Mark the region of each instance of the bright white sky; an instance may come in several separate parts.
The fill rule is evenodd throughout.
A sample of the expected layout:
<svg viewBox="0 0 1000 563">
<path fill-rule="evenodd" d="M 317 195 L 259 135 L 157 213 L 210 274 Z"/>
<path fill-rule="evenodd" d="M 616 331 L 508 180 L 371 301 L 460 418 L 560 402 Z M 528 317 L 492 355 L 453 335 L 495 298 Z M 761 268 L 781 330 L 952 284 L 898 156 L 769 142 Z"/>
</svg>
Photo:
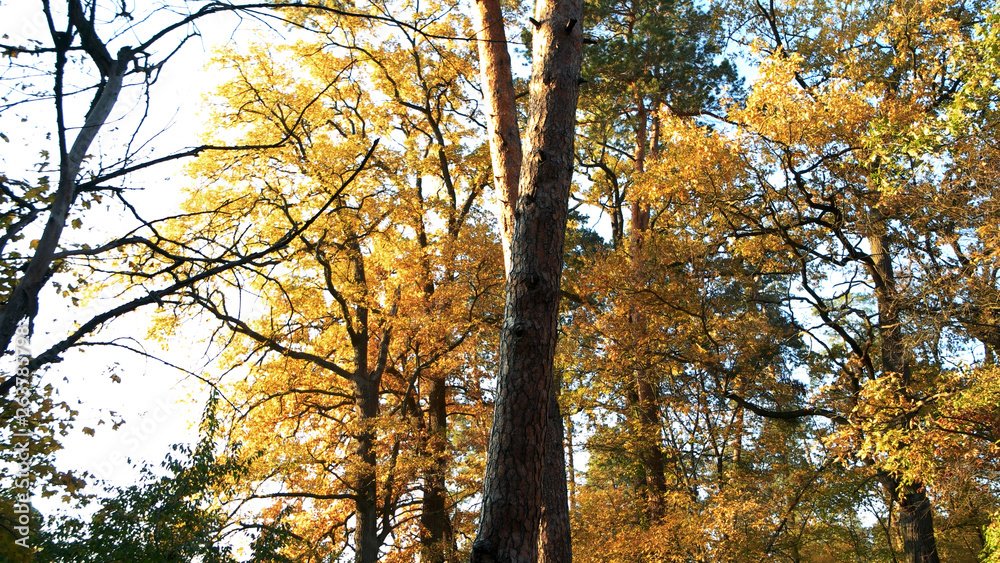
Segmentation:
<svg viewBox="0 0 1000 563">
<path fill-rule="evenodd" d="M 172 444 L 197 440 L 197 425 L 206 395 L 204 384 L 172 368 L 125 351 L 102 347 L 65 354 L 65 361 L 49 368 L 37 385 L 54 384 L 60 397 L 81 413 L 71 431 L 62 441 L 65 449 L 59 453 L 57 467 L 85 471 L 119 485 L 131 484 L 137 474 L 129 462 L 160 464 Z M 152 92 L 152 112 L 140 138 L 147 139 L 164 129 L 153 144 L 157 156 L 197 144 L 204 126 L 199 115 L 204 95 L 212 90 L 219 75 L 204 69 L 212 48 L 225 44 L 238 26 L 243 36 L 254 25 L 242 25 L 232 16 L 214 16 L 198 25 L 204 37 L 192 39 L 164 68 Z M 184 335 L 191 341 L 176 343 L 169 353 L 146 341 L 145 311 L 116 323 L 98 336 L 102 341 L 133 337 L 139 340 L 123 342 L 197 373 L 204 367 L 204 345 L 197 346 L 198 335 Z M 111 303 L 97 303 L 85 308 L 67 308 L 66 301 L 55 296 L 50 286 L 40 298 L 41 308 L 30 348 L 36 355 L 69 333 L 75 322 L 112 307 Z M 158 167 L 130 182 L 143 190 L 129 198 L 151 218 L 167 215 L 180 204 L 185 180 L 178 164 Z M 0 0 L 0 18 L 7 43 L 26 45 L 30 39 L 48 37 L 40 0 Z M 0 152 L 0 164 L 5 172 L 14 176 L 18 167 L 30 167 L 39 160 L 38 129 L 18 124 L 10 113 L 0 117 L 0 130 L 12 139 Z M 123 93 L 123 97 L 90 152 L 97 154 L 126 140 L 143 108 L 138 87 Z M 65 231 L 64 237 L 94 236 L 105 240 L 108 233 L 121 234 L 120 204 L 105 211 L 95 208 L 88 212 L 85 229 Z M 37 118 L 37 126 L 51 124 L 51 101 L 20 108 L 21 113 Z M 143 27 L 145 33 L 176 20 L 177 15 L 161 12 Z M 61 508 L 58 500 L 34 498 L 34 507 L 46 513 Z M 135 37 L 124 36 L 112 44 L 112 52 L 121 44 L 137 44 Z M 93 221 L 97 213 L 105 213 L 104 225 Z M 111 423 L 124 419 L 126 423 L 113 432 Z M 90 103 L 90 92 L 81 96 L 81 103 Z M 85 427 L 96 431 L 94 437 L 84 433 Z M 52 78 L 41 76 L 39 85 Z M 161 51 L 176 44 L 166 42 Z"/>
</svg>

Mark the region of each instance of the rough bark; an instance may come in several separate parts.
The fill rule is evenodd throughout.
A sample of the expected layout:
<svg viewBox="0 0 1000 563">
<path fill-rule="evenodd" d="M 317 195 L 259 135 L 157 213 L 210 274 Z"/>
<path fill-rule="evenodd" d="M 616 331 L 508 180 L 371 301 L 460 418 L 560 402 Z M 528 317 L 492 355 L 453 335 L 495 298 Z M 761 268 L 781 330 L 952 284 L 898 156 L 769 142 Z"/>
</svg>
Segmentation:
<svg viewBox="0 0 1000 563">
<path fill-rule="evenodd" d="M 503 17 L 499 0 L 476 0 L 474 4 L 481 79 L 485 107 L 487 130 L 494 176 L 494 185 L 498 195 L 501 232 L 505 272 L 510 273 L 512 265 L 510 247 L 514 229 L 514 216 L 522 159 L 522 148 L 518 125 L 510 55 L 505 37 Z"/>
<path fill-rule="evenodd" d="M 903 563 L 941 563 L 937 552 L 933 521 L 933 508 L 924 488 L 919 484 L 904 484 L 888 473 L 879 471 L 878 480 L 883 488 L 898 507 L 897 529 L 902 543 Z"/>
<path fill-rule="evenodd" d="M 454 535 L 448 512 L 446 478 L 448 468 L 446 450 L 448 437 L 446 387 L 445 377 L 435 375 L 425 379 L 428 386 L 428 408 L 427 441 L 423 453 L 430 458 L 431 464 L 423 473 L 422 493 L 423 497 L 420 518 L 422 530 L 420 538 L 426 560 L 432 563 L 444 563 L 451 560 L 449 556 L 454 550 Z"/>
<path fill-rule="evenodd" d="M 933 524 L 933 510 L 929 499 L 922 485 L 917 484 L 903 485 L 900 489 L 898 502 L 899 508 L 899 529 L 902 540 L 905 559 L 906 563 L 939 563 Z"/>
<path fill-rule="evenodd" d="M 553 382 L 553 391 L 550 395 L 548 435 L 545 458 L 545 471 L 543 479 L 542 508 L 538 559 L 539 563 L 568 563 L 572 562 L 571 528 L 568 509 L 567 484 L 567 467 L 564 455 L 564 430 L 558 398 L 558 389 L 559 383 L 558 379 Z"/>
<path fill-rule="evenodd" d="M 505 316 L 502 328 L 496 401 L 484 482 L 481 518 L 471 557 L 472 563 L 501 562 L 535 563 L 537 556 L 546 447 L 549 423 L 563 250 L 574 155 L 573 147 L 582 45 L 582 2 L 578 0 L 543 0 L 536 6 L 531 87 L 525 157 L 522 163 L 511 249 L 511 266 L 505 290 Z"/>
</svg>

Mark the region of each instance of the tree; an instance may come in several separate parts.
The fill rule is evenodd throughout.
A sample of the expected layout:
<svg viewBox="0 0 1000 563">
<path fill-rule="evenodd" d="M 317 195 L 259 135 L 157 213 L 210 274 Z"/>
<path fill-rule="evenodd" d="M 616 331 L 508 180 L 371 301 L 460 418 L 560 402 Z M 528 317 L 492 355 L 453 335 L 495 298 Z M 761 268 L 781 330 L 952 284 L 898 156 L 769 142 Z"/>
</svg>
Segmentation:
<svg viewBox="0 0 1000 563">
<path fill-rule="evenodd" d="M 21 117 L 25 139 L 18 138 L 5 120 L 5 142 L 28 140 L 39 152 L 38 172 L 17 171 L 18 155 L 0 177 L 3 213 L 0 247 L 3 251 L 0 304 L 0 349 L 10 354 L 16 329 L 33 331 L 40 293 L 45 286 L 70 299 L 79 315 L 68 334 L 57 334 L 48 350 L 37 350 L 16 373 L 0 381 L 5 432 L 14 432 L 21 407 L 27 407 L 18 388 L 29 388 L 24 375 L 61 360 L 66 350 L 84 345 L 129 346 L 86 339 L 109 321 L 148 305 L 157 304 L 182 288 L 230 269 L 246 266 L 280 249 L 299 234 L 293 229 L 278 236 L 257 254 L 235 256 L 224 251 L 212 258 L 199 253 L 162 255 L 169 260 L 164 286 L 134 285 L 116 293 L 126 297 L 105 310 L 83 296 L 90 280 L 119 251 L 132 245 L 162 250 L 167 243 L 156 232 L 162 218 L 151 218 L 130 199 L 127 182 L 153 166 L 211 151 L 241 151 L 251 147 L 201 145 L 167 154 L 154 153 L 149 147 L 158 134 L 148 134 L 146 118 L 157 94 L 153 87 L 165 65 L 198 33 L 196 23 L 209 16 L 237 11 L 258 16 L 270 13 L 271 3 L 235 4 L 215 2 L 185 3 L 176 17 L 133 13 L 124 6 L 69 0 L 65 3 L 41 1 L 36 20 L 44 23 L 41 36 L 22 38 L 23 44 L 1 44 L 8 61 L 2 110 L 6 118 Z M 47 497 L 55 485 L 74 495 L 84 485 L 80 475 L 56 470 L 48 460 L 66 434 L 76 413 L 66 405 L 53 402 L 54 388 L 48 385 L 31 415 L 35 438 L 32 472 Z M 113 201 L 121 204 L 126 223 L 136 227 L 130 232 L 113 232 L 95 241 L 63 235 L 109 213 Z M 145 102 L 147 112 L 132 123 L 122 107 Z M 118 146 L 107 139 L 108 129 L 134 127 Z M 179 273 L 192 263 L 212 264 L 188 278 Z M 95 141 L 102 130 L 105 143 L 99 152 Z M 272 146 L 280 146 L 290 137 L 278 137 Z M 138 45 L 124 45 L 130 36 Z"/>
<path fill-rule="evenodd" d="M 251 451 L 263 450 L 244 495 L 264 507 L 261 520 L 290 511 L 301 514 L 291 526 L 306 541 L 287 555 L 298 557 L 327 557 L 349 548 L 360 562 L 389 557 L 382 546 L 392 537 L 392 557 L 454 562 L 466 519 L 458 503 L 469 494 L 466 485 L 449 491 L 448 483 L 462 476 L 451 460 L 471 453 L 452 444 L 455 434 L 476 432 L 454 422 L 483 410 L 478 374 L 491 361 L 475 349 L 491 339 L 486 331 L 495 321 L 500 254 L 480 203 L 489 179 L 485 151 L 478 148 L 467 79 L 471 67 L 466 44 L 447 39 L 465 33 L 467 20 L 433 11 L 412 14 L 416 27 L 376 25 L 370 22 L 311 14 L 300 23 L 330 30 L 320 42 L 306 40 L 283 48 L 262 44 L 221 54 L 218 64 L 233 71 L 215 117 L 222 137 L 236 130 L 243 142 L 284 136 L 289 121 L 301 123 L 303 134 L 281 150 L 201 158 L 192 169 L 204 186 L 190 195 L 188 216 L 160 228 L 174 244 L 212 254 L 226 248 L 243 255 L 287 226 L 295 225 L 298 237 L 272 258 L 199 283 L 165 303 L 171 306 L 160 327 L 176 328 L 179 320 L 205 314 L 219 324 L 224 371 L 250 366 L 247 381 L 221 382 L 234 402 L 227 418 L 230 435 Z M 158 253 L 135 248 L 124 257 L 118 275 L 135 283 L 167 271 Z M 354 152 L 373 145 L 370 170 L 355 169 Z M 239 305 L 251 298 L 265 305 L 259 310 Z M 340 184 L 349 173 L 356 175 L 356 184 Z M 322 215 L 307 226 L 301 218 Z"/>
<path fill-rule="evenodd" d="M 147 90 L 168 54 L 152 52 L 171 36 L 96 3 L 70 0 L 62 13 L 47 2 L 50 43 L 6 47 L 13 70 L 50 64 L 62 81 L 53 130 L 69 180 L 49 183 L 42 172 L 4 174 L 1 283 L 18 326 L 45 283 L 86 304 L 107 291 L 126 298 L 106 311 L 81 313 L 80 326 L 30 362 L 31 369 L 52 363 L 115 317 L 156 304 L 155 332 L 162 337 L 204 325 L 214 363 L 201 377 L 223 396 L 212 438 L 175 456 L 167 477 L 111 491 L 96 519 L 74 519 L 39 552 L 53 559 L 233 558 L 222 537 L 234 530 L 260 530 L 258 558 L 294 561 L 571 561 L 581 561 L 963 560 L 994 556 L 1000 387 L 994 352 L 1000 341 L 997 178 L 997 18 L 975 2 L 890 0 L 842 5 L 735 3 L 733 20 L 688 2 L 596 2 L 580 111 L 581 7 L 576 1 L 544 0 L 529 19 L 533 72 L 526 106 L 518 108 L 500 3 L 480 0 L 472 23 L 454 1 L 376 2 L 345 9 L 300 3 L 204 4 L 170 28 L 181 46 L 203 16 L 235 10 L 287 24 L 287 40 L 229 47 L 215 58 L 227 81 L 213 100 L 213 129 L 197 147 L 163 156 L 130 148 L 74 160 L 71 83 L 86 79 L 96 97 L 81 143 L 115 117 L 100 116 L 117 86 Z M 125 179 L 155 163 L 193 155 L 192 188 L 180 214 L 164 218 L 133 209 L 135 227 L 90 241 L 64 235 L 112 199 L 128 206 Z M 58 472 L 50 458 L 74 411 L 8 378 L 17 396 L 40 406 L 29 420 L 41 439 L 30 466 L 46 476 L 42 494 L 77 495 L 84 476 Z M 723 84 L 737 90 L 734 74 L 720 59 L 723 23 L 753 51 L 759 76 L 746 98 L 725 99 Z M 609 213 L 612 235 L 604 242 L 567 211 L 575 161 L 590 179 L 577 198 Z M 153 42 L 117 55 L 102 21 Z M 578 482 L 572 462 L 585 422 L 586 476 Z M 499 241 L 484 203 L 491 184 L 500 202 Z M 49 259 L 32 248 L 34 233 L 48 241 Z M 474 84 L 473 33 L 480 57 L 480 85 Z M 524 151 L 516 118 L 527 108 Z M 2 416 L 25 419 L 9 400 Z M 71 80 L 76 64 L 96 70 Z M 564 443 L 570 446 L 569 500 Z"/>
<path fill-rule="evenodd" d="M 748 264 L 765 264 L 777 258 L 798 286 L 783 299 L 808 305 L 813 314 L 794 308 L 796 323 L 819 351 L 813 354 L 809 407 L 779 404 L 774 408 L 746 398 L 750 391 L 727 390 L 726 396 L 759 416 L 787 419 L 815 417 L 829 421 L 819 429 L 822 441 L 850 465 L 857 464 L 882 484 L 888 505 L 895 507 L 898 539 L 907 561 L 938 561 L 929 488 L 936 478 L 926 468 L 910 471 L 890 460 L 899 452 L 917 453 L 921 425 L 930 423 L 954 391 L 948 382 L 956 373 L 942 361 L 942 353 L 954 354 L 970 343 L 961 330 L 963 310 L 980 308 L 972 302 L 958 306 L 936 293 L 959 279 L 980 283 L 984 276 L 973 268 L 955 271 L 967 251 L 990 253 L 991 240 L 977 237 L 965 225 L 969 214 L 935 201 L 981 201 L 982 213 L 993 214 L 993 202 L 965 177 L 963 155 L 981 153 L 966 146 L 977 141 L 938 134 L 948 102 L 964 83 L 954 59 L 955 46 L 970 43 L 979 8 L 962 3 L 878 3 L 831 18 L 819 11 L 789 11 L 757 3 L 757 45 L 765 51 L 765 64 L 745 107 L 730 111 L 729 118 L 738 128 L 731 137 L 672 124 L 668 134 L 694 147 L 701 143 L 708 150 L 684 153 L 701 164 L 665 153 L 651 188 L 666 199 L 692 197 L 719 212 L 717 226 L 747 244 L 740 254 Z"/>
<path fill-rule="evenodd" d="M 502 202 L 502 244 L 509 255 L 504 318 L 501 330 L 496 402 L 490 438 L 479 527 L 471 561 L 535 561 L 540 547 L 544 560 L 568 561 L 570 556 L 561 425 L 553 385 L 563 250 L 573 163 L 573 146 L 582 49 L 582 1 L 543 1 L 536 4 L 532 48 L 532 65 L 524 155 L 518 163 L 518 152 L 510 147 L 516 142 L 513 85 L 506 60 L 499 1 L 480 0 L 477 4 L 481 70 L 484 82 L 496 187 Z M 520 167 L 520 175 L 515 193 L 512 171 Z M 543 482 L 556 496 L 543 499 Z"/>
<path fill-rule="evenodd" d="M 162 68 L 195 32 L 193 24 L 202 17 L 235 9 L 231 6 L 209 3 L 201 9 L 151 32 L 135 27 L 135 31 L 145 38 L 135 46 L 120 46 L 114 55 L 112 41 L 101 37 L 98 23 L 110 19 L 109 35 L 116 33 L 110 27 L 123 24 L 128 28 L 133 15 L 122 9 L 107 13 L 96 1 L 67 0 L 64 7 L 43 0 L 41 10 L 49 37 L 42 39 L 30 38 L 33 45 L 2 45 L 13 72 L 7 79 L 21 82 L 16 95 L 5 99 L 6 110 L 20 111 L 21 107 L 35 107 L 46 101 L 55 102 L 51 128 L 43 127 L 45 138 L 56 146 L 40 149 L 42 161 L 37 181 L 4 176 L 5 232 L 2 241 L 9 251 L 5 256 L 6 292 L 0 312 L 0 349 L 7 351 L 19 322 L 33 320 L 38 310 L 38 294 L 67 260 L 96 255 L 121 243 L 115 239 L 99 247 L 62 242 L 65 227 L 80 228 L 84 211 L 108 197 L 120 198 L 126 207 L 125 191 L 111 184 L 152 165 L 196 154 L 212 147 L 202 147 L 170 155 L 149 157 L 132 144 L 140 145 L 138 127 L 120 155 L 92 158 L 92 144 L 118 105 L 124 88 L 147 89 L 153 84 Z M 42 87 L 30 81 L 41 65 L 38 60 L 53 66 L 45 75 L 53 79 L 52 87 Z M 38 354 L 31 364 L 32 370 L 56 359 L 66 346 Z M 84 115 L 73 116 L 81 96 L 93 89 L 94 97 Z M 0 383 L 0 390 L 5 396 L 17 379 L 13 376 Z M 54 155 L 56 182 L 49 181 L 50 155 Z M 39 238 L 27 245 L 25 235 L 39 229 Z M 29 65 L 14 61 L 19 57 L 33 60 Z M 76 82 L 80 79 L 92 81 L 90 87 Z M 161 52 L 162 44 L 175 42 Z M 145 303 L 135 303 L 133 309 Z"/>
<path fill-rule="evenodd" d="M 212 151 L 231 152 L 278 147 L 289 141 L 299 123 L 286 123 L 290 130 L 267 146 L 197 145 L 166 154 L 154 153 L 150 146 L 159 133 L 146 133 L 157 81 L 163 69 L 190 39 L 199 35 L 197 24 L 206 18 L 230 12 L 291 23 L 273 10 L 283 7 L 294 13 L 307 10 L 344 15 L 351 18 L 396 21 L 384 15 L 347 11 L 328 6 L 298 2 L 261 2 L 240 4 L 211 1 L 183 1 L 176 9 L 177 17 L 164 23 L 149 14 L 133 13 L 117 4 L 103 5 L 96 0 L 66 0 L 65 5 L 43 0 L 37 20 L 45 21 L 46 38 L 24 38 L 29 45 L 0 44 L 11 70 L 3 79 L 11 86 L 2 106 L 8 117 L 19 117 L 22 123 L 35 123 L 39 114 L 52 122 L 38 127 L 40 142 L 38 173 L 13 170 L 0 176 L 4 210 L 0 248 L 4 249 L 0 302 L 0 348 L 8 354 L 15 330 L 22 321 L 33 321 L 38 311 L 38 295 L 50 283 L 64 296 L 72 296 L 74 305 L 82 304 L 76 294 L 88 283 L 84 274 L 52 282 L 53 277 L 85 262 L 97 262 L 129 244 L 159 245 L 154 226 L 161 218 L 152 218 L 131 202 L 126 181 L 153 167 Z M 91 317 L 77 319 L 79 326 L 30 360 L 29 371 L 60 361 L 61 355 L 111 320 L 151 304 L 197 280 L 176 280 L 104 311 L 87 311 Z M 109 211 L 112 201 L 117 201 L 135 229 L 127 234 L 87 243 L 63 239 L 64 230 L 83 228 L 87 218 L 105 212 L 97 206 L 103 203 Z M 130 135 L 96 155 L 91 153 L 99 132 L 106 129 L 110 116 L 128 102 L 146 106 Z M 234 268 L 243 257 L 233 260 L 217 257 L 215 273 Z M 0 383 L 0 395 L 7 395 L 18 379 L 10 376 Z M 54 110 L 22 115 L 23 108 L 42 108 L 45 102 L 54 102 Z M 36 83 L 39 71 L 52 79 L 52 87 Z M 124 45 L 125 37 L 135 37 L 138 45 Z M 81 100 L 93 90 L 94 97 L 87 105 Z M 278 250 L 285 241 L 281 237 L 269 252 Z M 28 236 L 37 233 L 40 238 L 29 241 Z M 155 231 L 144 239 L 144 229 Z M 123 98 L 125 91 L 137 93 Z M 49 174 L 59 176 L 54 183 Z"/>
<path fill-rule="evenodd" d="M 144 561 L 160 563 L 187 561 L 196 558 L 207 563 L 228 563 L 238 561 L 227 539 L 240 532 L 251 532 L 252 561 L 283 561 L 276 551 L 286 543 L 294 541 L 294 536 L 282 525 L 259 528 L 231 520 L 231 514 L 217 502 L 219 489 L 230 490 L 248 474 L 249 463 L 231 459 L 221 460 L 216 451 L 219 426 L 215 411 L 220 397 L 214 393 L 209 399 L 202 421 L 200 442 L 193 448 L 178 443 L 162 464 L 168 475 L 158 475 L 148 466 L 143 467 L 139 484 L 126 487 L 107 487 L 99 508 L 88 520 L 70 516 L 54 517 L 38 542 L 33 561 L 67 563 Z"/>
<path fill-rule="evenodd" d="M 580 505 L 574 512 L 574 538 L 579 558 L 586 561 L 753 560 L 796 549 L 803 555 L 822 550 L 811 545 L 844 529 L 836 519 L 854 513 L 856 506 L 836 497 L 853 484 L 832 472 L 830 454 L 810 445 L 814 427 L 763 420 L 725 398 L 725 388 L 760 389 L 766 400 L 795 404 L 804 401 L 803 388 L 792 377 L 804 350 L 795 325 L 779 304 L 787 282 L 779 273 L 740 261 L 735 244 L 711 222 L 712 211 L 703 206 L 675 202 L 656 210 L 657 223 L 647 236 L 643 277 L 620 275 L 630 270 L 631 257 L 621 252 L 595 256 L 585 269 L 588 278 L 579 293 L 608 301 L 604 307 L 595 307 L 595 320 L 575 328 L 574 341 L 591 342 L 578 360 L 594 366 L 576 383 L 575 403 L 588 413 L 593 435 L 586 444 L 590 455 L 586 484 L 579 489 Z M 633 486 L 636 480 L 645 485 L 647 436 L 631 430 L 633 375 L 618 366 L 629 365 L 634 354 L 644 359 L 660 396 L 660 423 L 649 432 L 662 442 L 665 489 L 662 512 L 655 522 L 650 518 L 646 488 Z M 621 310 L 642 310 L 648 321 L 643 340 L 634 339 L 631 318 Z M 839 552 L 859 552 L 848 542 L 837 542 Z M 690 154 L 677 154 L 678 161 L 690 160 Z M 820 522 L 819 511 L 830 517 Z"/>
<path fill-rule="evenodd" d="M 612 237 L 618 250 L 630 256 L 629 270 L 637 277 L 637 291 L 641 286 L 646 257 L 645 245 L 656 217 L 652 217 L 650 204 L 632 185 L 644 174 L 647 158 L 656 159 L 660 149 L 660 112 L 691 118 L 718 110 L 718 97 L 740 90 L 734 71 L 727 60 L 717 61 L 721 53 L 719 15 L 685 2 L 595 2 L 594 45 L 587 48 L 585 75 L 594 78 L 585 91 L 586 122 L 579 159 L 584 169 L 596 172 L 588 202 L 608 210 L 612 218 Z M 629 356 L 629 368 L 633 371 L 635 383 L 624 391 L 630 403 L 630 431 L 643 436 L 644 449 L 639 453 L 644 466 L 642 483 L 635 483 L 645 493 L 648 515 L 653 522 L 659 518 L 666 489 L 662 448 L 658 435 L 660 420 L 659 394 L 650 359 L 638 353 Z M 625 313 L 631 318 L 630 340 L 620 340 L 623 349 L 639 352 L 647 328 L 642 307 L 633 307 Z"/>
</svg>

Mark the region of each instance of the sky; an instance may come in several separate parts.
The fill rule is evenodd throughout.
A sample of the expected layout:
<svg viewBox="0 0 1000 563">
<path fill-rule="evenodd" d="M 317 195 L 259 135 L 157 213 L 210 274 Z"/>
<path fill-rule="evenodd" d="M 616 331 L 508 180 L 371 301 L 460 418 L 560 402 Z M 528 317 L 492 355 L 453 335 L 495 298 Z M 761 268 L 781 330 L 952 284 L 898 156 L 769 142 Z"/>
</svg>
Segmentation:
<svg viewBox="0 0 1000 563">
<path fill-rule="evenodd" d="M 207 387 L 195 378 L 149 358 L 119 349 L 97 347 L 66 353 L 64 361 L 49 368 L 36 380 L 36 385 L 54 384 L 60 397 L 80 413 L 71 432 L 62 441 L 64 448 L 57 456 L 57 468 L 81 471 L 118 485 L 129 485 L 136 479 L 138 463 L 160 464 L 174 442 L 194 443 Z M 136 140 L 149 143 L 150 154 L 161 155 L 196 144 L 205 128 L 201 101 L 215 86 L 219 73 L 205 68 L 209 53 L 218 46 L 247 33 L 251 27 L 230 16 L 214 16 L 199 26 L 201 37 L 194 37 L 165 65 L 150 92 L 150 114 Z M 41 131 L 52 122 L 52 103 L 46 99 L 0 113 L 0 129 L 11 140 L 0 149 L 0 167 L 13 177 L 20 167 L 30 178 L 44 148 Z M 203 334 L 184 334 L 167 350 L 147 338 L 146 310 L 113 323 L 96 338 L 138 348 L 197 374 L 205 368 Z M 110 300 L 72 307 L 48 286 L 40 298 L 40 311 L 30 347 L 35 355 L 67 335 L 77 322 L 113 306 Z M 164 216 L 177 209 L 186 183 L 180 163 L 156 167 L 149 172 L 129 179 L 128 187 L 140 188 L 129 199 L 150 218 Z M 0 0 L 0 20 L 5 43 L 24 45 L 49 36 L 39 0 Z M 126 89 L 90 152 L 108 155 L 128 139 L 145 110 L 142 88 Z M 82 230 L 65 230 L 63 238 L 105 240 L 128 227 L 119 204 L 88 210 Z M 138 37 L 147 37 L 153 31 L 179 18 L 163 9 L 140 23 Z M 82 119 L 92 95 L 84 93 L 68 110 L 70 118 Z M 56 499 L 34 499 L 34 508 L 47 512 L 64 508 Z M 124 34 L 110 40 L 112 52 L 120 45 L 139 43 L 135 35 Z M 34 80 L 41 87 L 50 79 L 44 66 Z M 28 65 L 30 57 L 21 54 L 17 62 Z M 10 70 L 1 77 L 12 83 Z"/>
<path fill-rule="evenodd" d="M 53 383 L 62 398 L 80 413 L 57 458 L 60 468 L 77 470 L 118 485 L 129 485 L 137 476 L 135 464 L 158 464 L 174 442 L 194 442 L 207 387 L 194 377 L 152 359 L 120 350 L 103 347 L 65 353 L 65 361 L 48 369 L 38 384 Z M 205 68 L 211 51 L 232 41 L 244 42 L 261 26 L 229 16 L 213 16 L 199 25 L 200 36 L 192 38 L 163 68 L 150 92 L 150 112 L 137 141 L 148 144 L 150 154 L 163 155 L 198 143 L 198 137 L 207 127 L 202 110 L 204 97 L 214 89 L 220 73 Z M 111 324 L 98 338 L 137 348 L 197 374 L 208 369 L 202 334 L 186 333 L 175 340 L 167 351 L 148 337 L 147 312 L 142 312 Z M 37 102 L 0 117 L 0 130 L 12 138 L 0 155 L 0 163 L 8 173 L 20 166 L 31 168 L 39 159 L 38 127 L 51 123 L 51 103 Z M 129 199 L 149 217 L 165 216 L 178 207 L 188 182 L 179 163 L 161 166 L 130 179 L 128 186 L 139 189 Z M 66 335 L 77 321 L 112 307 L 112 301 L 97 301 L 75 309 L 57 297 L 50 285 L 41 298 L 42 308 L 31 346 L 37 354 Z M 25 44 L 48 35 L 40 0 L 0 0 L 0 21 L 10 44 Z M 144 90 L 136 87 L 126 90 L 91 152 L 112 154 L 127 139 L 145 110 Z M 105 239 L 124 230 L 120 206 L 109 205 L 106 209 L 88 210 L 83 230 L 65 231 L 64 237 Z M 109 39 L 112 53 L 123 45 L 132 45 L 180 17 L 166 9 L 144 16 L 134 8 L 135 28 Z M 81 120 L 92 95 L 81 95 L 70 113 Z M 607 218 L 594 227 L 608 239 L 611 233 Z M 53 510 L 59 507 L 56 501 L 38 501 L 36 508 Z M 19 124 L 18 116 L 30 117 L 26 125 Z M 577 464 L 585 463 L 586 456 L 577 454 Z M 39 84 L 51 78 L 41 73 Z M 166 46 L 176 45 L 179 36 Z"/>
<path fill-rule="evenodd" d="M 148 357 L 107 346 L 65 352 L 63 361 L 48 368 L 35 380 L 38 387 L 52 383 L 61 399 L 80 412 L 57 457 L 57 468 L 84 473 L 119 487 L 134 483 L 142 464 L 158 465 L 175 442 L 194 443 L 208 388 L 196 378 L 151 358 L 159 358 L 207 378 L 211 369 L 203 334 L 187 332 L 172 340 L 168 350 L 149 336 L 148 309 L 108 324 L 94 339 L 143 350 Z M 149 155 L 160 156 L 199 144 L 199 135 L 208 129 L 203 109 L 205 97 L 212 92 L 221 76 L 217 69 L 205 68 L 212 50 L 236 41 L 242 45 L 259 34 L 275 34 L 252 20 L 241 20 L 232 15 L 207 17 L 198 26 L 199 36 L 190 39 L 160 72 L 150 92 L 148 113 L 143 87 L 126 88 L 90 151 L 97 158 L 108 159 L 119 153 L 144 115 L 146 120 L 133 144 L 147 144 Z M 42 138 L 55 117 L 52 102 L 44 99 L 0 114 L 0 130 L 12 139 L 0 152 L 0 166 L 6 175 L 38 176 L 39 151 L 55 149 Z M 190 183 L 179 163 L 162 165 L 128 179 L 129 199 L 147 218 L 163 217 L 177 210 Z M 89 301 L 75 308 L 56 295 L 51 283 L 43 292 L 30 350 L 37 355 L 70 333 L 78 321 L 114 307 L 115 299 Z M 41 0 L 0 0 L 0 20 L 5 44 L 30 45 L 35 38 L 50 43 Z M 140 14 L 153 3 L 127 1 L 135 17 L 133 30 L 121 23 L 117 36 L 107 25 L 97 29 L 113 54 L 122 45 L 135 45 L 181 16 L 166 9 Z M 86 211 L 82 229 L 63 231 L 64 240 L 105 242 L 131 228 L 121 206 L 107 198 L 102 205 Z M 70 124 L 80 125 L 93 95 L 86 91 L 66 106 Z M 33 507 L 45 513 L 76 509 L 61 504 L 57 499 L 34 498 Z M 47 90 L 51 66 L 41 66 L 34 80 L 38 87 Z M 168 51 L 182 39 L 180 35 L 165 43 L 160 51 Z M 92 77 L 76 77 L 74 85 L 93 85 Z M 156 5 L 184 5 L 183 0 L 157 0 Z M 99 0 L 99 4 L 114 9 L 119 0 Z M 19 55 L 18 64 L 35 64 L 28 55 Z M 0 76 L 8 85 L 16 82 L 11 72 Z M 53 1 L 54 10 L 65 2 Z"/>
</svg>

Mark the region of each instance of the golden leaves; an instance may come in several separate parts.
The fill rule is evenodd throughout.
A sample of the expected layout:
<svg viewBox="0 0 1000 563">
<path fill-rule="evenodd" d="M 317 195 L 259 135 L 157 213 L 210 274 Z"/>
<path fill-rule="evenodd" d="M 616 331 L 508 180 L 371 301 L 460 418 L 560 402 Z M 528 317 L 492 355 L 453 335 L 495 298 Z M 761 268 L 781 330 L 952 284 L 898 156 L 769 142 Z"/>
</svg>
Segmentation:
<svg viewBox="0 0 1000 563">
<path fill-rule="evenodd" d="M 244 256 L 267 247 L 312 216 L 335 193 L 331 206 L 281 251 L 201 284 L 193 291 L 195 303 L 171 309 L 158 320 L 161 328 L 176 326 L 177 313 L 198 311 L 222 323 L 217 370 L 228 375 L 222 386 L 234 404 L 222 409 L 226 433 L 254 463 L 242 496 L 259 490 L 303 493 L 266 500 L 265 516 L 275 518 L 292 508 L 285 521 L 321 554 L 345 543 L 367 478 L 374 474 L 377 510 L 403 514 L 413 509 L 421 477 L 442 461 L 460 460 L 447 471 L 462 487 L 451 492 L 460 498 L 475 489 L 481 470 L 488 407 L 479 384 L 489 370 L 483 359 L 489 340 L 487 315 L 498 316 L 502 269 L 497 241 L 481 203 L 489 156 L 473 148 L 476 131 L 465 77 L 473 75 L 469 46 L 413 33 L 407 29 L 330 26 L 329 44 L 302 42 L 286 46 L 254 45 L 241 52 L 220 52 L 218 62 L 230 72 L 231 79 L 219 92 L 215 116 L 220 142 L 263 144 L 288 139 L 279 147 L 202 154 L 188 171 L 199 183 L 185 204 L 188 215 L 158 227 L 178 250 L 203 256 Z M 432 15 L 431 29 L 453 35 L 468 24 L 458 13 L 451 16 Z M 339 190 L 375 137 L 382 139 L 369 165 L 346 190 Z M 417 526 L 400 526 L 393 534 L 400 554 L 416 542 Z M 445 413 L 430 412 L 430 388 L 443 388 Z M 444 440 L 433 427 L 439 414 L 450 419 L 452 440 Z M 141 265 L 156 261 L 148 257 L 132 257 Z"/>
</svg>

